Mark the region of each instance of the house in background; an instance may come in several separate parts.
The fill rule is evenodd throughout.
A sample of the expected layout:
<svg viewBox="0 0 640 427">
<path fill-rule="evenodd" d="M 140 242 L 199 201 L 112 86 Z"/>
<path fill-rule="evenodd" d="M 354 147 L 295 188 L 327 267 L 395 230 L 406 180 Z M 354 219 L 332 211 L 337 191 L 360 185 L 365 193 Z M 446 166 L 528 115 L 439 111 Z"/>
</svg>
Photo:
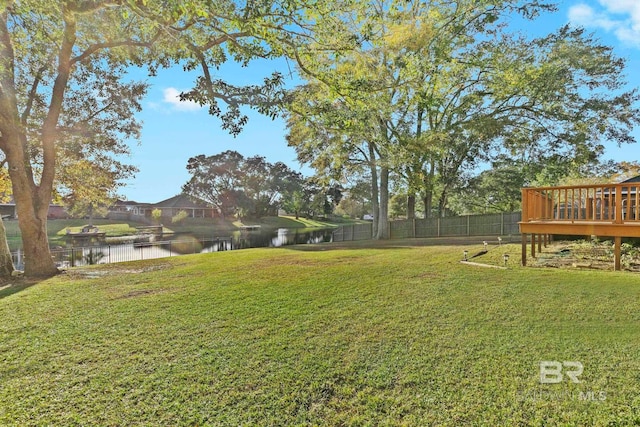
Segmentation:
<svg viewBox="0 0 640 427">
<path fill-rule="evenodd" d="M 151 205 L 149 207 L 145 212 L 145 217 L 150 217 L 153 210 L 157 209 L 161 211 L 161 217 L 166 218 L 170 218 L 176 215 L 181 211 L 185 211 L 189 218 L 213 218 L 218 217 L 218 210 L 207 205 L 206 202 L 199 200 L 185 194 L 180 194 L 170 198 Z"/>
<path fill-rule="evenodd" d="M 620 182 L 622 183 L 640 183 L 640 175 L 638 175 L 636 176 L 623 181 Z"/>
<path fill-rule="evenodd" d="M 631 184 L 628 186 L 623 186 L 620 191 L 622 214 L 623 219 L 636 219 L 640 218 L 640 192 L 638 186 L 640 182 L 640 175 L 620 182 L 618 184 Z M 593 198 L 587 200 L 587 208 L 589 212 L 595 212 L 594 219 L 607 218 L 613 220 L 615 216 L 616 196 L 616 192 L 611 188 L 604 188 L 596 191 Z"/>
<path fill-rule="evenodd" d="M 188 218 L 214 218 L 218 217 L 218 210 L 207 205 L 206 202 L 195 199 L 185 194 L 180 194 L 168 199 L 155 203 L 143 203 L 132 201 L 117 200 L 109 210 L 108 218 L 115 220 L 126 220 L 151 222 L 152 212 L 157 209 L 161 212 L 161 218 L 172 218 L 181 211 L 186 211 Z"/>
<path fill-rule="evenodd" d="M 17 213 L 15 204 L 11 198 L 10 200 L 6 202 L 0 203 L 0 214 L 2 218 L 3 219 L 17 218 Z"/>
<path fill-rule="evenodd" d="M 156 209 L 161 210 L 161 218 L 172 218 L 181 211 L 186 211 L 188 218 L 215 218 L 219 216 L 217 209 L 209 206 L 203 201 L 195 199 L 185 194 L 180 194 L 157 203 L 142 203 L 134 201 L 117 200 L 109 209 L 107 218 L 114 220 L 133 221 L 147 221 L 151 219 L 152 212 Z M 12 198 L 7 201 L 0 204 L 0 214 L 3 219 L 13 219 L 17 218 L 17 212 L 15 203 Z M 66 219 L 70 217 L 64 206 L 55 204 L 49 205 L 48 219 Z"/>
<path fill-rule="evenodd" d="M 144 220 L 151 205 L 150 203 L 141 203 L 134 201 L 129 201 L 117 200 L 109 209 L 108 218 L 116 220 L 134 220 L 139 219 Z"/>
<path fill-rule="evenodd" d="M 16 219 L 18 216 L 15 203 L 11 196 L 6 202 L 0 203 L 0 214 L 2 217 L 2 219 Z M 64 206 L 56 204 L 50 204 L 47 216 L 48 219 L 66 219 L 70 217 Z"/>
</svg>

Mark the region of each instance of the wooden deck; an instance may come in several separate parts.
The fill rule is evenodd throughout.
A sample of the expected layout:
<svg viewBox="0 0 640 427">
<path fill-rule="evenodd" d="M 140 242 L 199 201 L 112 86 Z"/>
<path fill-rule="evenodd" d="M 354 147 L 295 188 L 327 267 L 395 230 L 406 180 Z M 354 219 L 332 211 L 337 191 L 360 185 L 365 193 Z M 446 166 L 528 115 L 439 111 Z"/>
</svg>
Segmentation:
<svg viewBox="0 0 640 427">
<path fill-rule="evenodd" d="M 540 252 L 542 244 L 546 244 L 552 235 L 568 235 L 610 237 L 614 238 L 614 268 L 620 270 L 620 247 L 622 237 L 640 237 L 640 183 L 621 183 L 575 186 L 527 188 L 522 189 L 522 220 L 519 224 L 522 235 L 522 264 L 527 265 L 527 244 L 531 235 L 531 256 L 535 258 L 536 248 Z"/>
</svg>

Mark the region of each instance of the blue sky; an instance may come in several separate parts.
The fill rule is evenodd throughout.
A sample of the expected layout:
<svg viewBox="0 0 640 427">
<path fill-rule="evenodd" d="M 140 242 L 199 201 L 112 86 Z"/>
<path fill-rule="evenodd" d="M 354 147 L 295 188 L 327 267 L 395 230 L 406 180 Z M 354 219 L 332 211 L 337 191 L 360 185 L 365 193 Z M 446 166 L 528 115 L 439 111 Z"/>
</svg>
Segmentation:
<svg viewBox="0 0 640 427">
<path fill-rule="evenodd" d="M 246 156 L 261 155 L 271 162 L 281 161 L 309 176 L 313 172 L 297 162 L 294 150 L 288 147 L 285 140 L 286 130 L 283 120 L 272 120 L 255 113 L 248 111 L 250 119 L 243 132 L 235 138 L 222 129 L 218 119 L 208 115 L 206 111 L 190 103 L 179 102 L 177 97 L 181 90 L 189 89 L 196 75 L 185 73 L 179 68 L 160 71 L 158 76 L 149 80 L 151 84 L 141 112 L 137 117 L 144 122 L 140 144 L 132 143 L 132 155 L 128 162 L 137 166 L 141 171 L 118 192 L 126 199 L 142 202 L 156 202 L 180 194 L 181 186 L 190 178 L 185 168 L 189 158 L 198 154 L 213 155 L 229 149 L 235 150 Z M 640 87 L 640 0 L 562 0 L 559 12 L 545 15 L 523 26 L 521 31 L 533 35 L 548 33 L 569 22 L 582 26 L 595 33 L 602 42 L 614 47 L 617 55 L 627 59 L 627 78 L 630 87 Z M 232 83 L 241 84 L 257 83 L 276 69 L 286 75 L 295 67 L 283 60 L 273 61 L 253 61 L 248 67 L 243 68 L 233 63 L 227 64 L 218 71 L 218 76 Z M 640 148 L 637 144 L 620 148 L 610 143 L 605 157 L 617 160 L 640 160 Z M 640 128 L 633 131 L 636 139 L 640 140 Z M 288 83 L 293 86 L 296 82 L 295 77 L 288 77 Z"/>
</svg>

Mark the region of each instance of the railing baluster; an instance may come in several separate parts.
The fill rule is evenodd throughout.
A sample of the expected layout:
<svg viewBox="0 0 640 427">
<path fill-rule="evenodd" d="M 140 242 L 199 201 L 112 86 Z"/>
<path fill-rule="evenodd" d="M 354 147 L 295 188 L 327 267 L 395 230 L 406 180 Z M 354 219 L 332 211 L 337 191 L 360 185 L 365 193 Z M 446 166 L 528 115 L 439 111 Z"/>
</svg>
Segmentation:
<svg viewBox="0 0 640 427">
<path fill-rule="evenodd" d="M 609 197 L 607 197 L 607 220 L 610 221 L 611 221 L 611 211 L 612 213 L 613 209 L 611 209 L 611 201 L 613 189 L 611 187 L 607 187 L 607 191 L 609 192 Z"/>
<path fill-rule="evenodd" d="M 586 198 L 584 199 L 585 201 L 583 201 L 583 190 L 581 187 L 579 190 L 579 194 L 578 201 L 579 199 L 578 213 L 578 217 L 577 219 L 582 220 L 586 219 L 584 218 L 586 214 Z M 583 208 L 585 212 L 583 215 Z"/>
<path fill-rule="evenodd" d="M 638 191 L 640 188 L 636 185 L 633 189 L 634 192 L 636 197 L 634 198 L 636 199 L 633 205 L 633 207 L 635 211 L 633 217 L 633 219 L 637 221 L 638 219 Z"/>
<path fill-rule="evenodd" d="M 623 187 L 622 186 L 618 186 L 614 189 L 616 189 L 615 202 L 615 223 L 619 224 L 623 222 L 622 209 L 622 191 Z"/>
</svg>

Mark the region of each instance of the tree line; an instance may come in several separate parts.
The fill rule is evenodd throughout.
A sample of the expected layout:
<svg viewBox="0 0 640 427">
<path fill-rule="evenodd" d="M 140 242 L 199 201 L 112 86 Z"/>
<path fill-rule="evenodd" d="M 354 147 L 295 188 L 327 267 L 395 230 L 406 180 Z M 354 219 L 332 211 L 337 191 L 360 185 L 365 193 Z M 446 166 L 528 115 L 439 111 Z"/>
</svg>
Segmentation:
<svg viewBox="0 0 640 427">
<path fill-rule="evenodd" d="M 507 21 L 517 15 L 531 21 L 541 13 L 554 10 L 554 6 L 534 1 L 464 1 L 445 4 L 438 2 L 396 2 L 383 0 L 370 3 L 370 13 L 359 12 L 358 19 L 346 19 L 348 32 L 358 43 L 353 49 L 337 54 L 331 50 L 303 58 L 305 84 L 295 89 L 289 109 L 288 143 L 296 149 L 298 156 L 328 178 L 337 179 L 354 174 L 367 175 L 371 183 L 375 238 L 389 238 L 388 222 L 393 185 L 406 193 L 406 216 L 413 219 L 419 201 L 425 216 L 442 215 L 460 208 L 460 189 L 467 188 L 467 195 L 488 189 L 472 176 L 481 167 L 491 170 L 480 177 L 482 181 L 501 180 L 503 184 L 489 188 L 497 198 L 509 190 L 512 205 L 520 186 L 541 181 L 548 184 L 598 164 L 605 145 L 635 142 L 630 133 L 639 122 L 638 91 L 625 89 L 624 61 L 582 29 L 566 26 L 542 37 L 527 37 L 511 30 Z M 331 34 L 317 43 L 331 43 Z M 531 175 L 517 177 L 518 170 Z"/>
<path fill-rule="evenodd" d="M 298 172 L 294 171 L 282 162 L 271 163 L 261 156 L 254 156 L 246 158 L 236 151 L 230 150 L 211 156 L 199 155 L 188 159 L 187 169 L 191 177 L 183 187 L 184 193 L 201 200 L 216 208 L 222 217 L 233 216 L 241 218 L 257 218 L 277 215 L 280 208 L 297 216 L 313 217 L 331 214 L 341 198 L 341 189 L 337 186 L 323 187 L 312 178 L 305 178 Z"/>
</svg>

